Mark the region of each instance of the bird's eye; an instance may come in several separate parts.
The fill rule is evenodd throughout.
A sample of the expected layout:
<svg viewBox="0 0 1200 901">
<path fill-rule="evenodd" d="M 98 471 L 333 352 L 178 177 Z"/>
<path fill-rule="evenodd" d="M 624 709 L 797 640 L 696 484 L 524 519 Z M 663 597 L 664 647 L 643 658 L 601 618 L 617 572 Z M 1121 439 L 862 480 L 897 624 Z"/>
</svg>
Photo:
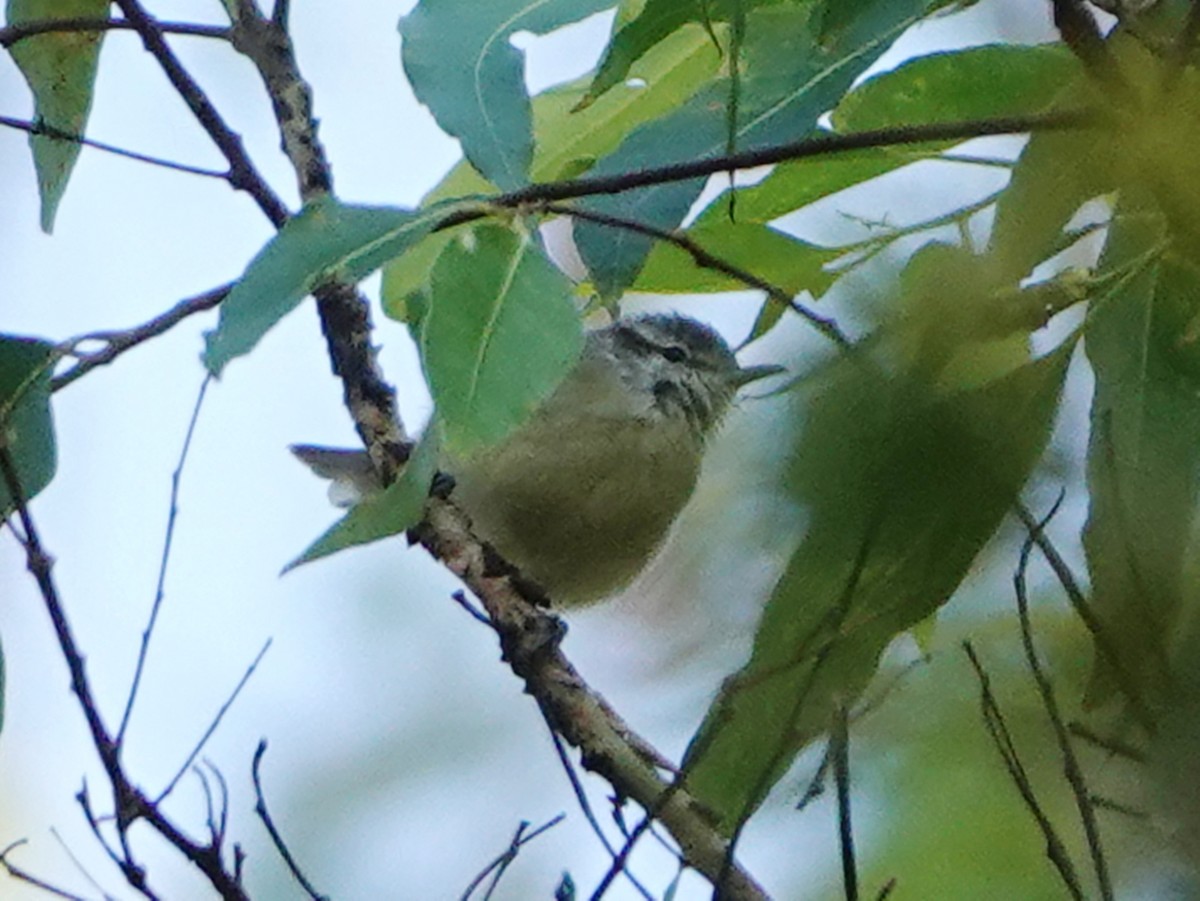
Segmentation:
<svg viewBox="0 0 1200 901">
<path fill-rule="evenodd" d="M 670 345 L 659 348 L 660 354 L 668 361 L 674 363 L 680 363 L 685 361 L 688 356 L 687 352 L 683 347 L 676 345 Z"/>
</svg>

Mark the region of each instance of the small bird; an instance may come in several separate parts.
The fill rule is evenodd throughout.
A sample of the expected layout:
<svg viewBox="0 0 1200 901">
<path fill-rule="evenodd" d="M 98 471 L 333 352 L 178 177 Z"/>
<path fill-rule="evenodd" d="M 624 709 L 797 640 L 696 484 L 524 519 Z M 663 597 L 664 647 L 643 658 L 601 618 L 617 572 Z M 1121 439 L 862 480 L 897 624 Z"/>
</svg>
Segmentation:
<svg viewBox="0 0 1200 901">
<path fill-rule="evenodd" d="M 471 517 L 476 534 L 546 592 L 557 606 L 581 606 L 610 596 L 628 584 L 645 567 L 695 488 L 707 437 L 715 431 L 740 387 L 783 370 L 777 366 L 740 366 L 726 342 L 711 327 L 679 314 L 652 314 L 622 319 L 588 334 L 579 361 L 547 399 L 507 439 L 466 459 L 445 458 L 440 468 L 454 478 L 453 498 Z M 299 445 L 291 450 L 320 476 L 333 480 L 330 497 L 345 504 L 382 488 L 366 453 Z"/>
</svg>

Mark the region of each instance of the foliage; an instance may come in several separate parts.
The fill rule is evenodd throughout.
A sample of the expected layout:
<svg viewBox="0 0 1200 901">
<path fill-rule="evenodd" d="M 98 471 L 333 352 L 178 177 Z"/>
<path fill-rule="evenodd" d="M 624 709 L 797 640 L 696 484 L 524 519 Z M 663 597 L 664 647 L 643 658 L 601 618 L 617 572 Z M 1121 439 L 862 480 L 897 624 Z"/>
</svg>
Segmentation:
<svg viewBox="0 0 1200 901">
<path fill-rule="evenodd" d="M 436 407 L 435 424 L 389 493 L 349 513 L 296 562 L 404 531 L 417 523 L 441 447 L 461 456 L 502 439 L 553 389 L 581 351 L 580 308 L 617 307 L 624 292 L 713 294 L 767 284 L 751 338 L 764 336 L 795 308 L 785 298 L 821 302 L 869 259 L 915 235 L 928 243 L 908 256 L 874 321 L 794 377 L 788 393 L 795 434 L 778 490 L 805 512 L 806 524 L 767 604 L 748 662 L 725 682 L 686 753 L 682 779 L 726 838 L 734 837 L 795 761 L 876 679 L 882 654 L 897 638 L 938 616 L 1036 479 L 1079 344 L 1095 381 L 1088 460 L 1087 597 L 1071 595 L 1096 650 L 1084 700 L 1076 692 L 1070 708 L 1152 745 L 1156 728 L 1195 705 L 1188 655 L 1195 638 L 1196 509 L 1200 463 L 1200 274 L 1198 270 L 1200 93 L 1194 15 L 1169 2 L 1123 18 L 1111 33 L 1044 46 L 997 45 L 930 53 L 879 73 L 871 67 L 909 29 L 935 15 L 955 15 L 960 5 L 924 0 L 846 4 L 831 0 L 648 0 L 620 5 L 609 41 L 592 75 L 529 97 L 516 32 L 549 33 L 612 6 L 612 2 L 423 0 L 400 24 L 404 70 L 415 94 L 462 147 L 463 158 L 416 210 L 348 205 L 329 195 L 311 199 L 256 256 L 224 301 L 204 359 L 213 375 L 256 346 L 272 326 L 325 284 L 358 282 L 382 266 L 384 311 L 410 325 Z M 1031 132 L 1002 191 L 980 204 L 946 209 L 927 223 L 879 229 L 855 244 L 824 246 L 789 233 L 780 220 L 909 166 L 997 165 L 957 145 L 976 134 Z M 54 476 L 48 341 L 5 336 L 0 339 L 0 442 L 29 498 Z M 84 132 L 102 31 L 23 39 L 12 49 L 36 96 L 39 121 L 63 133 Z M 32 137 L 48 231 L 79 145 L 42 133 Z M 548 258 L 537 227 L 568 213 L 587 279 L 575 286 Z M 1104 249 L 1090 271 L 1065 271 L 1056 261 L 1085 234 L 1073 226 L 1083 206 L 1098 209 Z M 1066 308 L 1086 305 L 1086 313 L 1036 346 L 1032 336 Z M 754 184 L 728 181 L 723 173 L 746 168 L 767 152 L 774 167 Z M 9 24 L 51 15 L 42 4 L 9 0 Z M 961 226 L 958 246 L 928 239 L 944 223 Z M 80 3 L 51 14 L 98 14 L 108 6 Z M 983 219 L 992 225 L 983 247 L 969 237 Z M 698 265 L 697 246 L 724 265 Z M 0 507 L 12 512 L 11 494 L 0 484 Z"/>
</svg>

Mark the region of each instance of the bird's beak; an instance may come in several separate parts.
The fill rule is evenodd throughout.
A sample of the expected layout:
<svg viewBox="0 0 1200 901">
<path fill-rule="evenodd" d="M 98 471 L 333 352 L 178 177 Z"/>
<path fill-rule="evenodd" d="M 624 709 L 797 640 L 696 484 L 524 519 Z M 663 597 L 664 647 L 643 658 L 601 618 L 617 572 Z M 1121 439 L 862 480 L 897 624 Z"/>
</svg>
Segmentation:
<svg viewBox="0 0 1200 901">
<path fill-rule="evenodd" d="M 777 365 L 754 365 L 740 368 L 732 380 L 735 387 L 739 388 L 750 383 L 767 377 L 785 372 L 787 368 Z"/>
</svg>

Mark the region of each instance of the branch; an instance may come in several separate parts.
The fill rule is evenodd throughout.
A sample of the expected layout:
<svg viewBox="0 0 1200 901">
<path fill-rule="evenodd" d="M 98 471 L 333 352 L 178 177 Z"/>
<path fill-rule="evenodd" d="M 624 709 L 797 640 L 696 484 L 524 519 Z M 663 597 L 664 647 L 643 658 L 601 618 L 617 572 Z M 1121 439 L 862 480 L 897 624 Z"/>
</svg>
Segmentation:
<svg viewBox="0 0 1200 901">
<path fill-rule="evenodd" d="M 590 176 L 533 185 L 488 199 L 493 203 L 513 207 L 604 194 L 615 194 L 635 189 L 761 166 L 861 149 L 944 141 L 964 141 L 980 137 L 1031 132 L 1057 131 L 1098 126 L 1102 123 L 1101 113 L 1094 109 L 1081 108 L 1017 116 L 884 128 L 846 134 L 826 133 L 791 142 L 751 150 L 603 176 Z"/>
<path fill-rule="evenodd" d="M 709 252 L 683 232 L 662 229 L 630 219 L 590 211 L 580 207 L 551 202 L 542 207 L 546 212 L 569 216 L 607 226 L 641 234 L 666 242 L 689 254 L 698 267 L 711 269 L 732 277 L 751 288 L 764 291 L 774 301 L 789 308 L 813 325 L 820 333 L 844 350 L 852 348 L 851 342 L 832 319 L 821 316 L 797 301 L 791 293 L 768 281 Z"/>
<path fill-rule="evenodd" d="M 223 301 L 232 288 L 232 284 L 225 284 L 195 296 L 181 300 L 167 311 L 141 325 L 122 331 L 103 331 L 89 333 L 72 338 L 60 345 L 59 351 L 62 355 L 75 357 L 79 362 L 66 371 L 51 380 L 51 390 L 56 391 L 67 386 L 95 368 L 110 363 L 126 351 L 150 339 L 162 334 L 192 315 L 215 308 Z M 90 342 L 102 342 L 106 345 L 98 351 L 81 351 L 79 346 Z"/>
<path fill-rule="evenodd" d="M 1001 712 L 990 687 L 990 679 L 969 641 L 963 641 L 963 648 L 976 674 L 980 688 L 981 710 L 986 727 L 1005 765 L 1027 808 L 1041 831 L 1045 844 L 1047 856 L 1058 872 L 1068 892 L 1075 901 L 1082 901 L 1085 897 L 1068 852 L 1038 801 Z"/>
<path fill-rule="evenodd" d="M 168 79 L 229 163 L 230 167 L 228 178 L 234 188 L 248 192 L 276 228 L 281 227 L 289 216 L 288 210 L 257 170 L 246 152 L 240 136 L 229 127 L 207 96 L 166 43 L 160 23 L 149 14 L 137 0 L 115 0 L 125 17 L 140 36 L 144 47 L 159 63 Z"/>
<path fill-rule="evenodd" d="M 82 32 L 99 32 L 117 30 L 134 30 L 135 26 L 128 21 L 121 19 L 82 17 L 35 20 L 12 24 L 0 29 L 0 47 L 7 48 L 30 37 L 47 33 Z M 228 27 L 172 22 L 163 22 L 158 24 L 161 32 L 166 33 L 227 40 L 231 34 Z"/>
<path fill-rule="evenodd" d="M 262 821 L 277 851 L 285 862 L 291 874 L 308 895 L 311 901 L 330 901 L 327 897 L 319 893 L 304 875 L 275 825 L 267 807 L 260 774 L 261 763 L 267 749 L 267 740 L 261 739 L 257 747 L 252 761 L 252 777 L 256 798 L 255 811 Z"/>
<path fill-rule="evenodd" d="M 7 488 L 23 531 L 19 538 L 25 551 L 27 567 L 37 583 L 69 671 L 72 690 L 79 700 L 93 743 L 112 788 L 117 829 L 126 853 L 118 863 L 131 886 L 145 893 L 144 873 L 133 860 L 125 840 L 129 827 L 142 818 L 199 870 L 225 901 L 249 901 L 239 882 L 224 869 L 220 847 L 200 844 L 191 840 L 160 812 L 130 780 L 122 766 L 119 746 L 105 726 L 86 675 L 84 660 L 69 624 L 52 575 L 52 558 L 44 550 L 16 470 L 7 447 L 0 441 L 0 477 Z"/>
<path fill-rule="evenodd" d="M 1023 648 L 1046 713 L 1051 722 L 1062 759 L 1065 777 L 1072 790 L 1086 838 L 1101 896 L 1104 901 L 1113 901 L 1113 890 L 1103 849 L 1091 794 L 1071 742 L 1069 732 L 1060 711 L 1052 684 L 1042 669 L 1033 640 L 1027 599 L 1026 574 L 1036 535 L 1043 531 L 1046 524 L 1056 513 L 1062 500 L 1062 495 L 1050 513 L 1027 535 L 1020 552 L 1018 566 L 1013 579 L 1018 609 Z"/>
<path fill-rule="evenodd" d="M 709 814 L 682 788 L 673 788 L 657 774 L 661 756 L 633 732 L 597 693 L 591 690 L 561 652 L 560 645 L 565 629 L 557 618 L 522 595 L 511 572 L 497 573 L 495 554 L 487 554 L 482 544 L 471 534 L 469 519 L 450 502 L 434 498 L 429 501 L 425 522 L 414 531 L 414 537 L 453 572 L 479 597 L 498 633 L 504 659 L 534 697 L 551 728 L 582 752 L 582 766 L 606 779 L 622 794 L 656 815 L 679 845 L 686 861 L 721 889 L 723 899 L 763 899 L 768 896 L 740 866 L 732 866 L 724 883 L 720 879 L 729 845 L 713 824 Z"/>
<path fill-rule="evenodd" d="M 46 123 L 26 120 L 0 115 L 0 125 L 27 132 L 32 135 L 38 135 L 79 144 L 126 158 L 156 166 L 199 176 L 227 180 L 229 176 L 228 172 L 194 166 L 140 153 L 59 129 Z"/>
</svg>

